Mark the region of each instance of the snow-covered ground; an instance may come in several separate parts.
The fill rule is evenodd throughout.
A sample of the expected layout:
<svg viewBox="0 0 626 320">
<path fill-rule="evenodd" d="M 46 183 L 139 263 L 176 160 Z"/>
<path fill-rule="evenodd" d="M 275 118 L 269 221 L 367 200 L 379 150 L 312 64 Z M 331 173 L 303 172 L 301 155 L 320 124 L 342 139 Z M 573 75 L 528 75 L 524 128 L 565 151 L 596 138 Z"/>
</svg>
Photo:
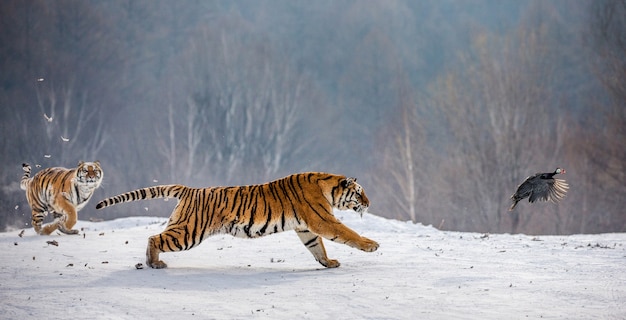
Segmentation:
<svg viewBox="0 0 626 320">
<path fill-rule="evenodd" d="M 87 319 L 238 319 L 261 318 L 286 319 L 626 319 L 626 234 L 557 236 L 495 235 L 438 231 L 430 227 L 384 219 L 367 213 L 362 219 L 354 212 L 336 212 L 343 222 L 358 232 L 381 243 L 379 250 L 373 253 L 362 252 L 346 246 L 325 241 L 329 257 L 338 259 L 343 265 L 335 269 L 326 269 L 319 265 L 292 231 L 252 240 L 239 239 L 224 235 L 214 236 L 190 251 L 162 254 L 161 258 L 168 263 L 169 269 L 137 269 L 136 264 L 144 262 L 147 237 L 163 230 L 164 218 L 138 217 L 96 223 L 81 221 L 76 226 L 84 231 L 78 236 L 58 235 L 38 237 L 30 227 L 20 238 L 20 230 L 0 234 L 0 319 L 64 318 Z M 46 243 L 55 240 L 58 245 Z"/>
</svg>

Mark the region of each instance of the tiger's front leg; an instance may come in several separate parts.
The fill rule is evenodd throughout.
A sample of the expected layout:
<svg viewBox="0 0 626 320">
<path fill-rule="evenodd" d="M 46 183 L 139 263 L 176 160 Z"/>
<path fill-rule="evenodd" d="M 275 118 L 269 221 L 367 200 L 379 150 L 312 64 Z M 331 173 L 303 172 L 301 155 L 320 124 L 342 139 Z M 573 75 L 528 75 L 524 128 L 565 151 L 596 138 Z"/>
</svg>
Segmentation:
<svg viewBox="0 0 626 320">
<path fill-rule="evenodd" d="M 329 219 L 324 223 L 313 223 L 309 224 L 310 231 L 334 242 L 342 243 L 366 252 L 372 252 L 377 250 L 379 246 L 377 242 L 360 235 L 337 220 L 333 221 Z"/>
</svg>

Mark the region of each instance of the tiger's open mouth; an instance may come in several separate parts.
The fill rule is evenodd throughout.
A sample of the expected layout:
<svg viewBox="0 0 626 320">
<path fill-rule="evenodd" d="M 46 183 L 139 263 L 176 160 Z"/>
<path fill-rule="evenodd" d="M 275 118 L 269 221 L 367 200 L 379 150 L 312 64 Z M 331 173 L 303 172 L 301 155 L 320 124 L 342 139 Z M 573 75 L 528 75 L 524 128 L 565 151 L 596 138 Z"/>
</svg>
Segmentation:
<svg viewBox="0 0 626 320">
<path fill-rule="evenodd" d="M 368 207 L 358 203 L 354 205 L 352 209 L 353 210 L 358 213 L 362 216 L 363 214 L 367 212 L 368 208 Z"/>
</svg>

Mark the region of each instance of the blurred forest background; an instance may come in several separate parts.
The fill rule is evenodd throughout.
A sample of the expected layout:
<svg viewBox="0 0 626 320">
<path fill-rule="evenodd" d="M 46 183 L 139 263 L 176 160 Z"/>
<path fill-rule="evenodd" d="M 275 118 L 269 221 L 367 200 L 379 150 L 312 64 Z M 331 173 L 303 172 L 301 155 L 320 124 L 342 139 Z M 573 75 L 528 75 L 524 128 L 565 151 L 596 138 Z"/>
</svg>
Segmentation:
<svg viewBox="0 0 626 320">
<path fill-rule="evenodd" d="M 30 228 L 30 210 L 19 185 L 22 161 L 43 167 L 74 167 L 79 160 L 101 160 L 105 181 L 88 206 L 78 214 L 80 219 L 108 219 L 137 215 L 168 216 L 175 203 L 151 200 L 95 211 L 98 200 L 129 190 L 159 184 L 180 183 L 198 187 L 262 183 L 299 171 L 325 171 L 358 177 L 372 203 L 370 212 L 385 217 L 428 224 L 446 230 L 540 234 L 626 232 L 626 1 L 411 0 L 365 1 L 347 0 L 171 1 L 139 0 L 88 1 L 0 0 L 0 228 Z M 566 168 L 570 191 L 561 204 L 521 202 L 514 213 L 509 213 L 510 195 L 529 174 L 552 171 L 558 166 Z"/>
</svg>

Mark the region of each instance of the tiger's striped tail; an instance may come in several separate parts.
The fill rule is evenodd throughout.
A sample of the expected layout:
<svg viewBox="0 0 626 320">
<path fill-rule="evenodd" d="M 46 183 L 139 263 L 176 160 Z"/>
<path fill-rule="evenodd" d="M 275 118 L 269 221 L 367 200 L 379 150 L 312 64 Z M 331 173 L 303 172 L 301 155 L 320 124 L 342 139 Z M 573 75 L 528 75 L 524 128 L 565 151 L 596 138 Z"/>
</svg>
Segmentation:
<svg viewBox="0 0 626 320">
<path fill-rule="evenodd" d="M 20 184 L 20 188 L 23 190 L 27 190 L 28 186 L 30 181 L 31 167 L 28 163 L 23 163 L 22 166 L 22 168 L 24 172 L 24 174 L 21 180 Z"/>
<path fill-rule="evenodd" d="M 159 185 L 161 186 L 156 186 L 139 189 L 131 191 L 102 200 L 96 205 L 96 209 L 100 209 L 106 207 L 120 203 L 143 200 L 145 199 L 166 198 L 172 197 L 179 199 L 181 195 L 187 187 L 180 185 Z"/>
</svg>

